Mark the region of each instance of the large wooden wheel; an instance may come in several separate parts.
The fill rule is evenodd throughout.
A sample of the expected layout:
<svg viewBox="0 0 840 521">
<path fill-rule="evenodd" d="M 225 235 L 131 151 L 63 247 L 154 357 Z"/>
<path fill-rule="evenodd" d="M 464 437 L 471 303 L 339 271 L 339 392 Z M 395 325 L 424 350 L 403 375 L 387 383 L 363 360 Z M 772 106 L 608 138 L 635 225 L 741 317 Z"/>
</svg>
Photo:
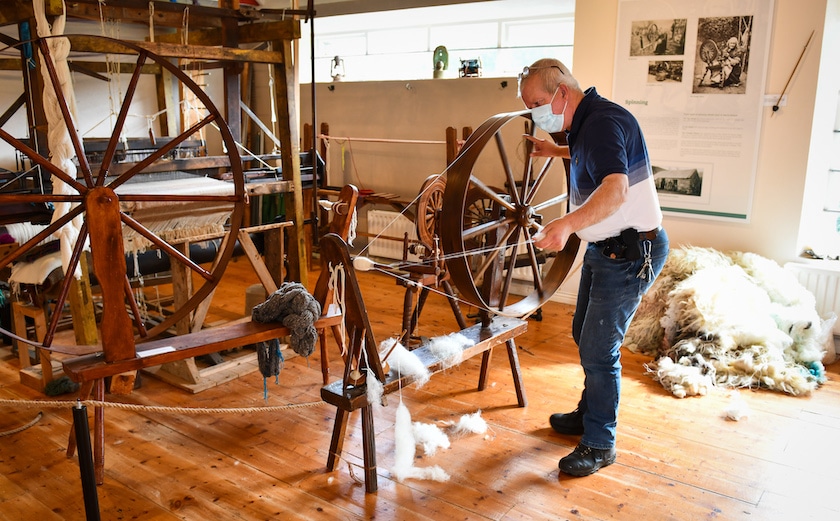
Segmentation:
<svg viewBox="0 0 840 521">
<path fill-rule="evenodd" d="M 563 251 L 549 254 L 539 251 L 531 242 L 540 225 L 564 214 L 567 209 L 567 183 L 562 168 L 552 169 L 552 159 L 530 158 L 532 145 L 522 134 L 536 135 L 528 111 L 496 115 L 487 120 L 472 134 L 448 169 L 441 213 L 441 237 L 451 278 L 462 297 L 473 304 L 494 314 L 522 317 L 529 314 L 546 302 L 555 292 L 568 274 L 577 253 L 580 240 L 573 234 Z"/>
<path fill-rule="evenodd" d="M 71 49 L 67 62 L 85 70 L 85 63 L 104 65 L 105 55 L 90 52 L 91 44 L 123 56 L 118 65 L 125 91 L 118 113 L 112 120 L 106 148 L 98 165 L 92 166 L 86 158 L 81 137 L 67 100 L 58 86 L 61 64 L 51 56 L 47 37 L 18 45 L 24 60 L 34 47 L 44 57 L 39 62 L 45 84 L 55 87 L 57 101 L 76 156 L 77 176 L 51 163 L 48 153 L 37 150 L 30 139 L 16 137 L 6 130 L 7 117 L 1 122 L 0 137 L 30 161 L 70 188 L 66 194 L 0 192 L 0 203 L 69 204 L 71 209 L 9 255 L 0 260 L 0 269 L 26 257 L 42 241 L 48 238 L 72 220 L 81 220 L 80 232 L 73 248 L 68 272 L 73 274 L 89 241 L 94 274 L 102 290 L 103 310 L 100 326 L 103 344 L 129 342 L 121 357 L 133 356 L 135 336 L 150 338 L 166 330 L 192 312 L 216 287 L 232 254 L 244 210 L 244 178 L 236 144 L 222 115 L 206 93 L 173 63 L 128 42 L 87 36 L 62 36 L 70 41 Z M 189 93 L 204 106 L 197 121 L 138 162 L 117 164 L 115 160 L 129 114 L 140 101 L 136 99 L 142 73 L 166 71 L 179 83 L 180 91 Z M 223 195 L 189 195 L 170 193 L 144 193 L 140 178 L 187 140 L 200 139 L 200 132 L 211 124 L 217 128 L 229 161 L 232 188 Z M 138 306 L 129 283 L 122 237 L 125 232 L 140 236 L 169 257 L 173 267 L 184 267 L 198 281 L 187 301 L 157 324 L 147 330 L 138 313 Z M 165 213 L 177 205 L 216 205 L 229 213 L 226 234 L 222 239 L 212 262 L 199 265 L 183 252 L 182 241 L 154 231 L 124 209 L 128 206 L 156 205 Z M 63 309 L 73 276 L 65 276 L 56 303 L 56 310 Z M 54 338 L 60 313 L 53 313 L 43 345 L 50 346 Z M 89 50 L 79 53 L 76 47 Z"/>
</svg>

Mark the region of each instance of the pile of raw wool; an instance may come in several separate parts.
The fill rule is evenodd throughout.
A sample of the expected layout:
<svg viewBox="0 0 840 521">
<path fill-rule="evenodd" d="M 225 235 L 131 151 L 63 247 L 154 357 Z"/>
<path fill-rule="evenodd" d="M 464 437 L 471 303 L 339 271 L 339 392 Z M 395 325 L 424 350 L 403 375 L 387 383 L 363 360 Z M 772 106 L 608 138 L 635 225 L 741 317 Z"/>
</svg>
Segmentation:
<svg viewBox="0 0 840 521">
<path fill-rule="evenodd" d="M 832 328 L 836 317 L 822 319 L 816 310 L 815 297 L 796 280 L 795 276 L 771 260 L 752 253 L 737 252 L 725 253 L 710 248 L 684 247 L 672 249 L 662 272 L 643 300 L 626 336 L 625 346 L 632 351 L 651 355 L 657 360 L 648 367 L 654 378 L 677 397 L 704 395 L 715 386 L 731 388 L 761 387 L 798 395 L 810 393 L 826 380 L 823 362 L 826 342 L 833 341 Z"/>
</svg>

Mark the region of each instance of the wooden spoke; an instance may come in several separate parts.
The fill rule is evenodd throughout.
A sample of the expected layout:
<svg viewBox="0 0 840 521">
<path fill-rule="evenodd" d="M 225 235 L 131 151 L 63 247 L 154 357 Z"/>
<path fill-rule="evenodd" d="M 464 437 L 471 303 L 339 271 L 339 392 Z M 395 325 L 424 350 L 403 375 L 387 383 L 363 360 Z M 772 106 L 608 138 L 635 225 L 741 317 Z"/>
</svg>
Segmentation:
<svg viewBox="0 0 840 521">
<path fill-rule="evenodd" d="M 16 261 L 49 237 L 53 233 L 82 213 L 83 207 L 74 207 L 70 212 L 46 227 L 45 229 L 38 233 L 31 239 L 23 243 L 14 251 L 0 260 L 0 269 L 5 267 Z M 0 203 L 4 198 L 0 194 Z"/>
<path fill-rule="evenodd" d="M 138 56 L 137 62 L 123 98 L 122 106 L 115 123 L 111 138 L 107 145 L 96 181 L 96 186 L 104 186 L 108 172 L 107 167 L 113 162 L 114 158 L 126 120 L 128 116 L 131 103 L 134 97 L 140 77 L 143 65 L 147 58 L 147 52 L 141 52 Z"/>
<path fill-rule="evenodd" d="M 70 112 L 63 90 L 61 87 L 63 83 L 59 77 L 49 49 L 49 43 L 52 41 L 62 41 L 50 38 L 43 38 L 38 40 L 38 44 L 43 58 L 43 63 L 46 67 L 50 81 L 47 86 L 55 95 L 58 104 L 61 111 L 68 135 L 72 143 L 81 170 L 88 187 L 93 186 L 89 164 L 84 153 L 84 149 L 73 117 Z"/>
<path fill-rule="evenodd" d="M 87 223 L 84 223 L 81 228 L 70 259 L 60 291 L 55 304 L 55 309 L 59 310 L 63 308 L 67 300 L 72 282 L 75 276 L 76 269 L 79 264 L 81 255 L 83 254 L 84 246 L 87 241 L 88 235 Z M 58 322 L 61 315 L 60 311 L 52 314 L 42 345 L 50 346 L 58 326 Z"/>
<path fill-rule="evenodd" d="M 528 190 L 527 195 L 523 197 L 524 204 L 529 205 L 531 204 L 534 198 L 538 193 L 543 184 L 546 180 L 554 158 L 548 158 L 546 162 L 544 163 L 533 184 Z"/>
<path fill-rule="evenodd" d="M 27 156 L 30 160 L 46 170 L 51 174 L 57 177 L 80 193 L 84 193 L 87 187 L 51 163 L 49 159 L 45 157 L 22 141 L 12 136 L 1 128 L 0 131 L 0 139 L 2 139 Z"/>
<path fill-rule="evenodd" d="M 510 187 L 509 191 L 513 196 L 515 205 L 521 205 L 521 198 L 519 193 L 516 189 L 516 181 L 513 174 L 502 137 L 501 133 L 496 132 L 494 137 L 500 157 L 502 163 L 502 167 L 505 173 L 506 179 L 506 186 Z"/>
<path fill-rule="evenodd" d="M 204 278 L 206 280 L 213 280 L 213 275 L 210 271 L 206 270 L 191 260 L 177 249 L 145 227 L 141 223 L 124 213 L 119 216 L 123 223 L 135 230 L 150 241 L 157 247 L 169 255 L 171 260 L 176 260 Z"/>
<path fill-rule="evenodd" d="M 128 181 L 143 171 L 153 163 L 159 160 L 174 149 L 180 144 L 193 135 L 206 125 L 216 120 L 219 114 L 210 114 L 192 127 L 153 152 L 148 157 L 134 165 L 115 180 L 111 182 L 108 186 L 115 189 Z M 236 147 L 232 153 L 236 153 Z"/>
</svg>

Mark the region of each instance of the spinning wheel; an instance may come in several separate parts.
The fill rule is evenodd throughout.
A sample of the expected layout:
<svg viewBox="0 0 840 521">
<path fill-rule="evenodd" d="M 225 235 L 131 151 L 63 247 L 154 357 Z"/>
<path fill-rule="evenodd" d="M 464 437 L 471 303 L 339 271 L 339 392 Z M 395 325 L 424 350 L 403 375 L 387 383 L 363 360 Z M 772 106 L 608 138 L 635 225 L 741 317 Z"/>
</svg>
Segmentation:
<svg viewBox="0 0 840 521">
<path fill-rule="evenodd" d="M 417 209 L 416 226 L 418 239 L 427 247 L 434 247 L 435 237 L 439 236 L 438 226 L 439 214 L 443 204 L 443 196 L 446 182 L 440 175 L 434 174 L 427 178 L 421 186 L 420 195 L 417 202 Z"/>
<path fill-rule="evenodd" d="M 700 46 L 698 53 L 701 60 L 705 65 L 705 70 L 698 84 L 703 85 L 708 75 L 710 85 L 718 84 L 719 86 L 723 86 L 722 65 L 719 59 L 721 53 L 716 43 L 710 39 L 706 39 Z M 717 82 L 714 81 L 717 76 Z"/>
<path fill-rule="evenodd" d="M 15 137 L 5 128 L 0 128 L 0 138 L 71 189 L 65 194 L 16 193 L 0 192 L 0 204 L 29 203 L 70 204 L 70 210 L 0 261 L 0 269 L 28 255 L 39 244 L 72 220 L 81 220 L 80 232 L 73 247 L 68 273 L 74 273 L 89 239 L 94 273 L 103 290 L 102 344 L 128 343 L 116 357 L 134 356 L 134 331 L 141 337 L 152 337 L 161 333 L 193 311 L 216 287 L 232 254 L 244 210 L 244 179 L 236 144 L 222 115 L 205 92 L 173 63 L 128 42 L 89 36 L 61 36 L 72 44 L 68 61 L 82 70 L 86 64 L 105 66 L 105 56 L 94 52 L 76 52 L 75 47 L 90 49 L 92 40 L 100 49 L 132 57 L 119 65 L 119 70 L 131 78 L 123 83 L 125 92 L 120 109 L 110 126 L 110 135 L 100 165 L 92 167 L 84 153 L 81 137 L 71 114 L 70 104 L 58 86 L 62 64 L 52 56 L 47 42 L 53 38 L 43 38 L 17 45 L 23 57 L 34 48 L 42 54 L 41 66 L 45 83 L 55 89 L 63 126 L 69 135 L 79 173 L 78 177 L 51 163 L 49 155 L 36 150 L 29 140 Z M 117 164 L 115 160 L 132 106 L 141 102 L 136 98 L 143 71 L 168 71 L 180 84 L 181 90 L 199 100 L 203 106 L 198 121 L 136 163 Z M 158 193 L 145 193 L 140 178 L 157 161 L 167 156 L 188 139 L 200 139 L 199 132 L 211 123 L 217 126 L 230 164 L 233 186 L 222 195 L 195 195 L 170 193 L 164 188 Z M 187 301 L 148 331 L 142 321 L 128 280 L 122 236 L 127 233 L 138 235 L 169 256 L 173 266 L 179 264 L 201 280 Z M 152 230 L 140 219 L 136 219 L 125 210 L 125 206 L 156 205 L 163 213 L 175 206 L 189 203 L 200 206 L 217 205 L 228 214 L 226 231 L 213 261 L 206 267 L 197 264 L 181 251 L 178 240 Z M 68 295 L 72 276 L 65 276 L 56 305 L 57 310 L 62 309 Z M 55 312 L 42 345 L 51 346 L 60 313 Z"/>
<path fill-rule="evenodd" d="M 717 59 L 720 54 L 719 50 L 716 43 L 710 39 L 706 39 L 701 45 L 699 51 L 699 55 L 702 61 L 706 63 L 710 67 Z"/>
<path fill-rule="evenodd" d="M 470 136 L 449 168 L 441 213 L 441 231 L 442 247 L 447 256 L 447 266 L 452 280 L 464 299 L 495 314 L 520 317 L 531 313 L 547 301 L 559 287 L 570 270 L 579 246 L 579 239 L 573 235 L 562 252 L 546 256 L 532 244 L 533 236 L 540 225 L 564 214 L 568 197 L 566 184 L 561 171 L 550 172 L 553 160 L 529 157 L 533 145 L 522 137 L 523 132 L 533 136 L 536 130 L 527 111 L 495 115 L 488 119 Z M 517 283 L 525 288 L 522 295 L 514 295 L 514 275 L 518 279 L 531 279 Z"/>
</svg>

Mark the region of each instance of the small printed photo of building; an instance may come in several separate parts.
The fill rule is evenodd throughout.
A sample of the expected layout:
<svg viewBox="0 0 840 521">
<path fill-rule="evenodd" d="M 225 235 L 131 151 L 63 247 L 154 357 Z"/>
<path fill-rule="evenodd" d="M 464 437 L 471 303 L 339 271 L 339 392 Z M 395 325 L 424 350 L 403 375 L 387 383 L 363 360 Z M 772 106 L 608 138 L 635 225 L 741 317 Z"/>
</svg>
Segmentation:
<svg viewBox="0 0 840 521">
<path fill-rule="evenodd" d="M 653 166 L 654 182 L 658 193 L 681 195 L 699 197 L 702 192 L 703 171 L 699 168 L 668 168 Z"/>
</svg>

